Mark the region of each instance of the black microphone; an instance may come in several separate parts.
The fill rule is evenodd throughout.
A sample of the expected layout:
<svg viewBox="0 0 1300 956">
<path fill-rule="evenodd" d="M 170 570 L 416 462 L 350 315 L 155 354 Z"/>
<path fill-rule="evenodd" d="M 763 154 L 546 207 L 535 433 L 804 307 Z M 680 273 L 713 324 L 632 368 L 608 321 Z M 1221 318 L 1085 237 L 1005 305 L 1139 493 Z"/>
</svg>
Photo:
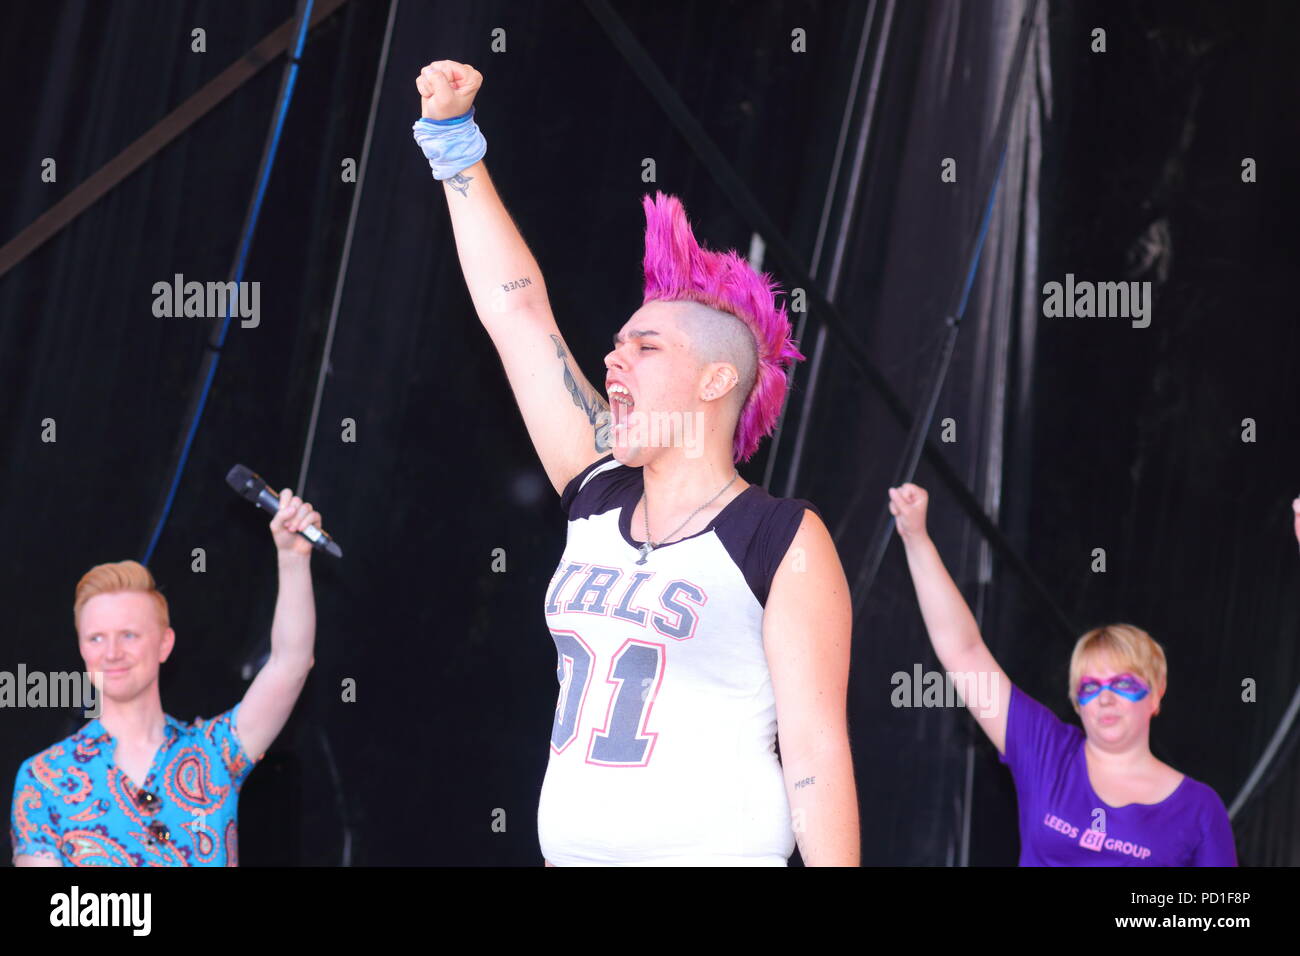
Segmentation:
<svg viewBox="0 0 1300 956">
<path fill-rule="evenodd" d="M 273 515 L 279 512 L 280 505 L 278 494 L 270 489 L 264 480 L 245 466 L 237 464 L 228 473 L 226 477 L 227 484 L 240 496 Z M 298 532 L 317 548 L 337 557 L 342 558 L 342 550 L 328 534 L 313 525 L 309 525 L 306 529 Z"/>
</svg>

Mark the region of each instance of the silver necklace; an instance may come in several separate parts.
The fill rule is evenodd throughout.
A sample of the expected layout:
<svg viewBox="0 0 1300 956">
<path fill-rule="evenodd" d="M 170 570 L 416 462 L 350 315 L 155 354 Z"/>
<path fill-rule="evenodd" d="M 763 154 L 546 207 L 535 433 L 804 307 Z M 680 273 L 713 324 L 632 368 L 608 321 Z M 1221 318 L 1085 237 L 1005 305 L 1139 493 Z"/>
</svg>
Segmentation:
<svg viewBox="0 0 1300 956">
<path fill-rule="evenodd" d="M 697 509 L 675 529 L 657 543 L 651 541 L 648 520 L 648 506 L 644 487 L 642 497 L 643 517 L 645 524 L 645 540 L 639 548 L 640 557 L 635 563 L 639 565 L 644 565 L 649 554 L 656 548 L 661 546 L 667 539 L 671 538 L 690 522 L 696 515 L 723 494 L 734 482 L 739 476 L 737 470 L 730 481 L 717 493 Z"/>
</svg>

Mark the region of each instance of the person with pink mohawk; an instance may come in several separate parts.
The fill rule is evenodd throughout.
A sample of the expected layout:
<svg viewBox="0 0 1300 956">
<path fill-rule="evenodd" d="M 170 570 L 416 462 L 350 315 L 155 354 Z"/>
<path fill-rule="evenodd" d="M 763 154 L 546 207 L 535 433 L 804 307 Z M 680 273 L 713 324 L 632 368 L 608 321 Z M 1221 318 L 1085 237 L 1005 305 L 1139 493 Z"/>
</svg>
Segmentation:
<svg viewBox="0 0 1300 956">
<path fill-rule="evenodd" d="M 716 312 L 740 319 L 753 338 L 753 345 L 746 343 L 745 352 L 753 347 L 757 354 L 757 368 L 751 384 L 748 376 L 737 391 L 745 397 L 738 416 L 733 445 L 735 462 L 749 461 L 762 439 L 774 430 L 787 390 L 787 368 L 804 357 L 793 344 L 787 312 L 775 302 L 776 285 L 769 276 L 755 272 L 736 252 L 718 253 L 702 249 L 697 243 L 679 199 L 657 192 L 655 198 L 642 198 L 647 222 L 643 268 L 645 281 L 643 305 L 652 302 L 694 302 L 710 307 L 714 313 L 704 313 L 706 322 L 727 322 Z"/>
<path fill-rule="evenodd" d="M 643 304 L 618 330 L 605 360 L 605 395 L 595 390 L 572 359 L 552 313 L 540 270 L 497 194 L 483 162 L 486 147 L 471 105 L 483 78 L 471 65 L 444 60 L 428 64 L 416 79 L 423 114 L 412 131 L 447 199 L 463 275 L 480 320 L 495 344 L 535 449 L 568 517 L 567 545 L 546 593 L 545 616 L 556 648 L 558 692 L 538 813 L 539 840 L 547 865 L 786 865 L 797 844 L 808 865 L 858 865 L 860 856 L 858 810 L 846 716 L 851 620 L 848 586 L 833 541 L 816 507 L 803 499 L 778 499 L 741 478 L 735 466 L 750 459 L 778 421 L 792 364 L 801 359 L 775 283 L 734 252 L 712 252 L 698 245 L 680 201 L 661 193 L 642 199 L 646 219 Z"/>
</svg>

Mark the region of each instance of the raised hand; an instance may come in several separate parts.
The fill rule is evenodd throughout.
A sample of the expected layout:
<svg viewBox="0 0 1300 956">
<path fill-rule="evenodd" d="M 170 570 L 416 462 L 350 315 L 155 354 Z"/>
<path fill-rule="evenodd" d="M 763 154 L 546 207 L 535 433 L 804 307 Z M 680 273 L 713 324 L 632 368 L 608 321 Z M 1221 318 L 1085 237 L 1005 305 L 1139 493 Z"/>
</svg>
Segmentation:
<svg viewBox="0 0 1300 956">
<path fill-rule="evenodd" d="M 438 60 L 424 67 L 415 81 L 421 98 L 422 118 L 443 120 L 462 115 L 471 108 L 476 94 L 482 83 L 482 75 L 470 65 L 450 60 Z"/>
<path fill-rule="evenodd" d="M 269 524 L 277 550 L 282 554 L 309 555 L 313 548 L 313 544 L 297 532 L 311 525 L 321 528 L 321 517 L 312 506 L 293 494 L 291 489 L 285 487 L 279 494 L 280 508 Z"/>
<path fill-rule="evenodd" d="M 898 488 L 888 488 L 890 499 L 889 512 L 895 516 L 897 530 L 901 538 L 912 538 L 923 539 L 927 535 L 925 522 L 928 503 L 928 493 L 917 485 L 910 483 L 906 483 Z"/>
</svg>

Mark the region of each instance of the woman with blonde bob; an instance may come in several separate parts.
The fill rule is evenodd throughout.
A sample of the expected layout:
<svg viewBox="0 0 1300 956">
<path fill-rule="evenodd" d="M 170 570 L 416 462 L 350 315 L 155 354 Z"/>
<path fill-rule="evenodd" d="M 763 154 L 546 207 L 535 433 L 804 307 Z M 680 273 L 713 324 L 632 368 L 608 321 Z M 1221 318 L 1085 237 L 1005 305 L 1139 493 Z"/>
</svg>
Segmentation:
<svg viewBox="0 0 1300 956">
<path fill-rule="evenodd" d="M 1125 623 L 1092 629 L 1077 641 L 1070 663 L 1068 696 L 1084 728 L 1069 725 L 1009 681 L 982 639 L 975 620 L 926 531 L 927 492 L 912 483 L 889 489 L 890 503 L 932 645 L 946 671 L 960 678 L 967 706 L 1011 770 L 1018 795 L 1022 866 L 1235 866 L 1237 862 L 1230 823 L 1223 802 L 1211 787 L 1175 770 L 1150 753 L 1149 726 L 1167 689 L 1165 652 L 1144 630 Z"/>
</svg>

